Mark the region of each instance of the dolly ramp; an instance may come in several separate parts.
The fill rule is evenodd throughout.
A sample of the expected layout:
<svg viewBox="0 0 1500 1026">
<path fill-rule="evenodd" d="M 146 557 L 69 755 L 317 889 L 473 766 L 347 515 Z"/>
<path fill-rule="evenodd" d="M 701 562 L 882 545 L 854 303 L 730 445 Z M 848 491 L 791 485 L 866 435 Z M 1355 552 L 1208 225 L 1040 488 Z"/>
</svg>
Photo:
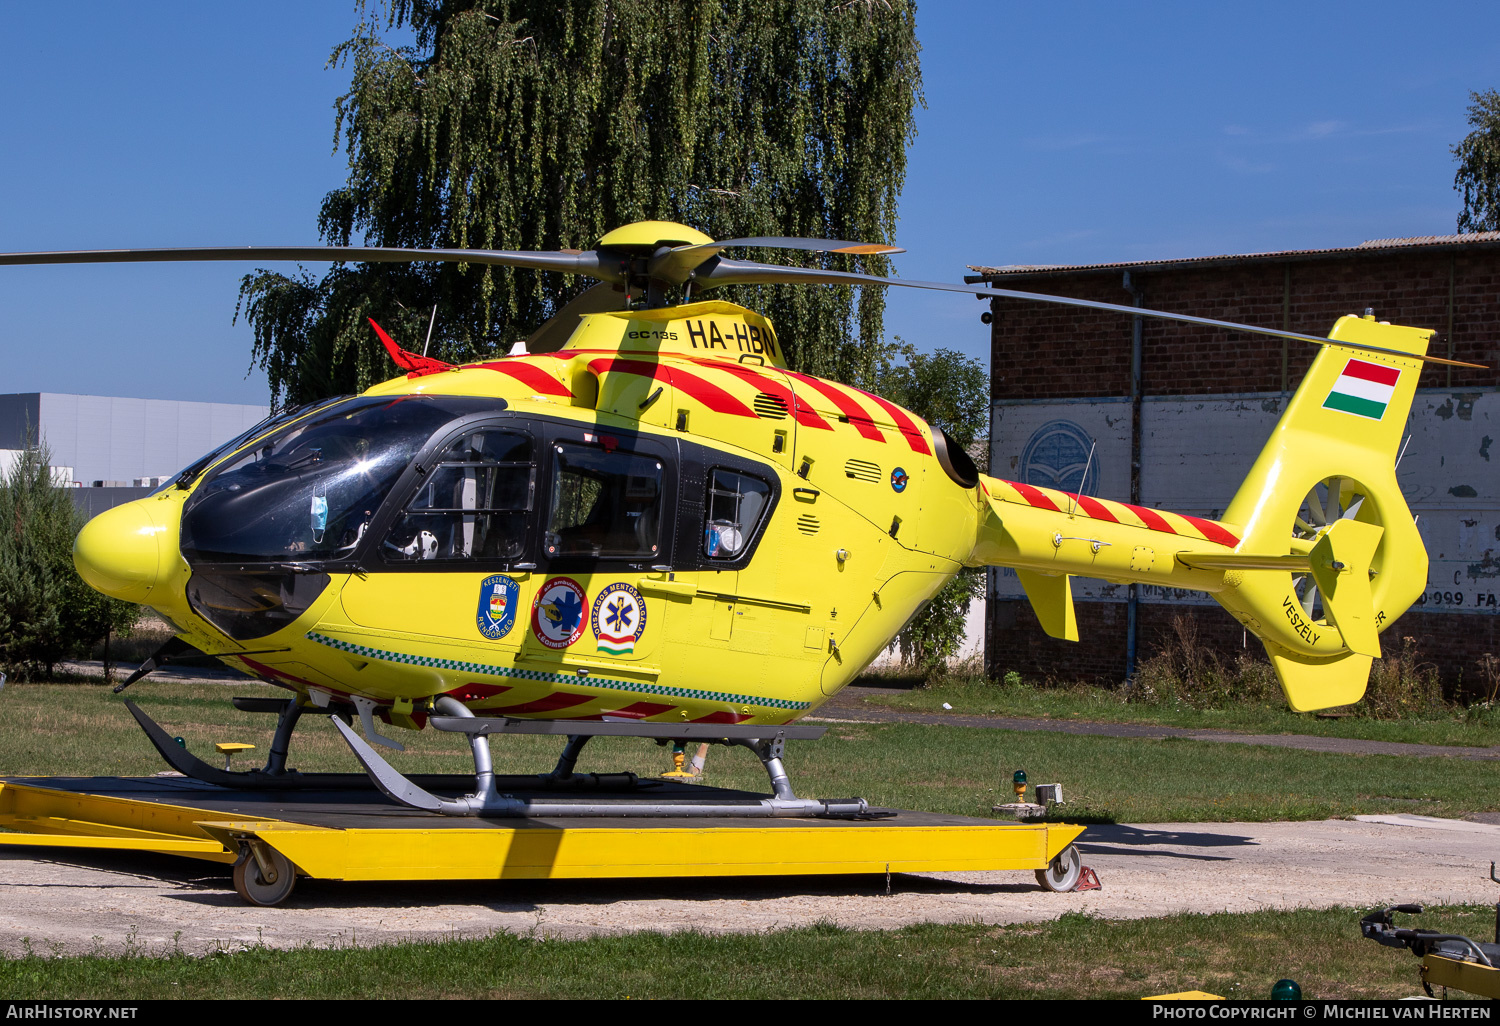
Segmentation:
<svg viewBox="0 0 1500 1026">
<path fill-rule="evenodd" d="M 452 819 L 392 807 L 376 793 L 234 792 L 180 778 L 10 778 L 0 782 L 0 825 L 22 833 L 0 834 L 0 845 L 146 850 L 224 862 L 235 861 L 242 846 L 262 842 L 290 860 L 304 876 L 351 881 L 693 877 L 1042 870 L 1084 830 L 1080 825 L 1018 824 L 899 810 L 889 818 L 866 820 L 795 819 L 711 820 L 594 818 L 558 820 Z M 686 799 L 751 800 L 762 796 L 698 785 L 664 784 L 658 794 Z"/>
</svg>

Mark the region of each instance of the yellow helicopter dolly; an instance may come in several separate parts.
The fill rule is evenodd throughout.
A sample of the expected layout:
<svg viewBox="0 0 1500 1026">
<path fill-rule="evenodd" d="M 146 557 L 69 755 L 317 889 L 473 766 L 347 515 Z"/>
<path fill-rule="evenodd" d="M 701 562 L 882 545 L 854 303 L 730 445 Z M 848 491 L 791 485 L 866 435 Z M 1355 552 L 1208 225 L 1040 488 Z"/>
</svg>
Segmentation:
<svg viewBox="0 0 1500 1026">
<path fill-rule="evenodd" d="M 894 246 L 764 237 L 716 242 L 682 224 L 643 221 L 611 232 L 587 253 L 308 247 L 101 251 L 0 255 L 0 264 L 206 260 L 446 261 L 542 268 L 601 280 L 532 336 L 526 352 L 458 367 L 404 350 L 375 326 L 402 375 L 352 396 L 285 413 L 204 457 L 163 490 L 94 517 L 75 543 L 77 569 L 100 592 L 149 606 L 175 627 L 177 637 L 141 673 L 191 646 L 295 695 L 287 701 L 237 699 L 240 708 L 280 714 L 266 768 L 230 774 L 191 757 L 132 703 L 126 703 L 169 762 L 188 776 L 238 787 L 329 786 L 333 775 L 298 775 L 286 768 L 288 741 L 304 709 L 326 709 L 378 787 L 402 804 L 452 815 L 591 815 L 594 805 L 523 800 L 503 793 L 491 770 L 488 734 L 526 732 L 569 738 L 549 782 L 607 789 L 621 780 L 571 774 L 584 742 L 601 734 L 746 745 L 766 764 L 775 796 L 750 805 L 609 802 L 609 815 L 862 815 L 865 802 L 797 799 L 780 762 L 784 740 L 823 733 L 794 723 L 843 688 L 963 566 L 1014 567 L 1047 633 L 1076 641 L 1072 575 L 1200 590 L 1213 596 L 1264 643 L 1293 710 L 1311 710 L 1358 700 L 1384 631 L 1424 590 L 1427 556 L 1396 481 L 1393 462 L 1432 332 L 1349 316 L 1326 339 L 1132 307 L 1004 290 L 726 260 L 720 252 L 738 246 L 891 254 Z M 1221 522 L 987 477 L 942 430 L 874 394 L 787 369 L 774 326 L 756 312 L 700 296 L 718 285 L 792 282 L 900 285 L 1094 308 L 1311 341 L 1323 347 Z M 366 741 L 400 749 L 382 724 L 470 734 L 477 789 L 458 799 L 439 798 L 392 768 Z"/>
</svg>

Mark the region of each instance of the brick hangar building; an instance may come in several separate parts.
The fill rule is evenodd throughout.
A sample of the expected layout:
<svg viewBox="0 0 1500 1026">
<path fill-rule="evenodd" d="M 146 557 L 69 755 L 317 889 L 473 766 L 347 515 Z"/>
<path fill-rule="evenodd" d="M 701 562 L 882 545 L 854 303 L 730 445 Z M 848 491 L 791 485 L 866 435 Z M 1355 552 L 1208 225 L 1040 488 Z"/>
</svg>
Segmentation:
<svg viewBox="0 0 1500 1026">
<path fill-rule="evenodd" d="M 1456 236 L 1374 240 L 1349 248 L 1078 266 L 973 267 L 970 283 L 1138 306 L 1323 336 L 1339 316 L 1373 309 L 1378 319 L 1437 330 L 1430 354 L 1488 365 L 1484 371 L 1430 364 L 1422 372 L 1398 476 L 1429 551 L 1428 592 L 1381 638 L 1388 654 L 1413 637 L 1422 658 L 1437 664 L 1447 685 L 1484 687 L 1483 657 L 1500 651 L 1500 444 L 1500 352 L 1500 232 Z M 992 338 L 991 472 L 1000 477 L 1212 517 L 1221 515 L 1316 353 L 1313 344 L 1074 308 L 995 299 L 990 302 Z M 1264 649 L 1206 595 L 1074 579 L 1080 643 L 1057 641 L 1043 634 L 1013 574 L 991 570 L 985 644 L 987 669 L 1118 682 L 1170 638 L 1174 616 L 1193 617 L 1200 638 L 1227 655 L 1245 648 L 1263 657 Z"/>
</svg>

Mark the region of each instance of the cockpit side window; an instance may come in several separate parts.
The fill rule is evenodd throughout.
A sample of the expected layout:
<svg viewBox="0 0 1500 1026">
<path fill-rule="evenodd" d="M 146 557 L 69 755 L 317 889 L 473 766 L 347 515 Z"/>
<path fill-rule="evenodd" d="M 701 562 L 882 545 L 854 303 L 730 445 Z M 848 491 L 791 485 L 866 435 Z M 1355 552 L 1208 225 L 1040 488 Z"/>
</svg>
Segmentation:
<svg viewBox="0 0 1500 1026">
<path fill-rule="evenodd" d="M 534 441 L 529 434 L 509 428 L 488 426 L 467 430 L 442 448 L 386 536 L 380 550 L 385 561 L 396 563 L 427 561 L 511 561 L 523 557 L 535 492 Z"/>
<path fill-rule="evenodd" d="M 730 561 L 740 558 L 753 538 L 768 505 L 771 493 L 771 485 L 757 477 L 720 468 L 710 470 L 706 497 L 703 553 L 708 559 Z"/>
<path fill-rule="evenodd" d="M 657 457 L 620 450 L 611 451 L 557 442 L 554 453 L 550 514 L 544 538 L 547 559 L 632 559 L 657 562 L 661 557 L 664 492 L 663 462 Z"/>
</svg>

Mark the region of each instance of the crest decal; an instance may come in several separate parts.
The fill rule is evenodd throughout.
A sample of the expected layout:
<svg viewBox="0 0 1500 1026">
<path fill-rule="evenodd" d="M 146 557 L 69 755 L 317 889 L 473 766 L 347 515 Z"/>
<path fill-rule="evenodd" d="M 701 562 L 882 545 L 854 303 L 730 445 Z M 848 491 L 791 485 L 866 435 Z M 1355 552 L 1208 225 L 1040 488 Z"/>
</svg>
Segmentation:
<svg viewBox="0 0 1500 1026">
<path fill-rule="evenodd" d="M 643 634 L 646 623 L 646 605 L 639 592 L 627 583 L 616 583 L 608 586 L 597 596 L 592 608 L 592 628 L 597 638 L 598 652 L 619 656 L 632 655 L 635 644 Z"/>
<path fill-rule="evenodd" d="M 498 640 L 506 636 L 514 626 L 519 589 L 518 583 L 507 575 L 493 575 L 481 581 L 477 617 L 477 627 L 480 634 L 488 640 Z"/>
<path fill-rule="evenodd" d="M 537 593 L 531 613 L 532 629 L 538 640 L 549 648 L 559 649 L 568 647 L 578 640 L 584 629 L 584 612 L 587 600 L 584 590 L 578 583 L 567 577 L 555 577 L 545 582 Z"/>
</svg>

